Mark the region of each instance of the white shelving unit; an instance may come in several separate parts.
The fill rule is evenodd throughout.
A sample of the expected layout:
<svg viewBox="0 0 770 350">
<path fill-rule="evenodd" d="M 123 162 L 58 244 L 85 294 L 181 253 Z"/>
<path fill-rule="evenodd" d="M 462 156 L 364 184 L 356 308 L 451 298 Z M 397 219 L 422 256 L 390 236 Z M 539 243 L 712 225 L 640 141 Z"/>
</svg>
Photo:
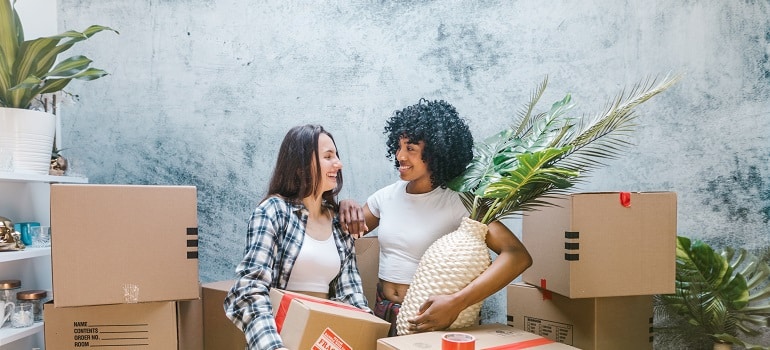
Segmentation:
<svg viewBox="0 0 770 350">
<path fill-rule="evenodd" d="M 34 221 L 46 226 L 50 225 L 50 183 L 87 183 L 88 179 L 83 177 L 41 175 L 0 172 L 0 215 L 9 219 L 14 222 L 25 222 Z M 33 289 L 46 290 L 52 295 L 52 282 L 51 253 L 50 248 L 27 248 L 22 251 L 6 251 L 0 252 L 0 280 L 11 279 L 17 279 L 22 281 L 21 290 L 29 290 Z M 36 322 L 33 326 L 19 329 L 12 328 L 9 323 L 0 329 L 0 350 L 29 350 L 35 348 L 44 349 L 43 322 Z M 55 227 L 51 232 L 55 235 Z"/>
<path fill-rule="evenodd" d="M 87 183 L 88 179 L 84 177 L 38 175 L 0 172 L 0 215 L 8 218 L 15 222 L 37 221 L 44 225 L 50 225 L 50 183 Z M 18 279 L 22 281 L 22 290 L 35 289 L 52 290 L 50 248 L 28 248 L 24 251 L 14 252 L 0 252 L 0 279 Z M 57 0 L 30 0 L 17 2 L 16 8 L 23 23 L 26 38 L 32 38 L 59 34 L 57 26 Z M 0 328 L 0 350 L 29 350 L 35 348 L 44 349 L 43 322 L 37 322 L 31 328 L 13 329 L 10 325 Z M 61 143 L 61 137 L 57 137 L 57 143 Z"/>
</svg>

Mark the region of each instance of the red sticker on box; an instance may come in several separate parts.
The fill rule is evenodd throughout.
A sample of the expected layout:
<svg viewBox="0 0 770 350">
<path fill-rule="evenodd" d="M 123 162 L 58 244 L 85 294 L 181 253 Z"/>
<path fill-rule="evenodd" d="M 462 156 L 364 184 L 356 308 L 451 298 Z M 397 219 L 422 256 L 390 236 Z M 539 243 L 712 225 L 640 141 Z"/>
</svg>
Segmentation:
<svg viewBox="0 0 770 350">
<path fill-rule="evenodd" d="M 321 335 L 316 341 L 311 348 L 311 350 L 352 350 L 352 347 L 349 345 L 340 337 L 329 328 L 327 327 Z"/>
<path fill-rule="evenodd" d="M 628 192 L 620 192 L 620 202 L 623 207 L 630 207 L 631 205 L 631 194 Z"/>
</svg>

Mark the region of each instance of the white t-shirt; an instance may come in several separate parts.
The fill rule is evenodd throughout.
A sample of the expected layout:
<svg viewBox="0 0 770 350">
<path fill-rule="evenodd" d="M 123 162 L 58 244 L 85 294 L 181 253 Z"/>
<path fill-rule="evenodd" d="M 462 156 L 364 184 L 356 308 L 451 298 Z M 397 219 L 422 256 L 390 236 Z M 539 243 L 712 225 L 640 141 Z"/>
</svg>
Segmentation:
<svg viewBox="0 0 770 350">
<path fill-rule="evenodd" d="M 470 214 L 462 203 L 459 194 L 449 189 L 437 188 L 430 192 L 422 194 L 410 194 L 406 192 L 407 181 L 400 180 L 395 183 L 380 189 L 368 198 L 367 203 L 372 214 L 379 218 L 378 237 L 380 246 L 379 265 L 379 279 L 402 284 L 411 284 L 413 276 L 421 258 L 430 245 L 440 237 L 457 229 L 463 218 Z"/>
</svg>

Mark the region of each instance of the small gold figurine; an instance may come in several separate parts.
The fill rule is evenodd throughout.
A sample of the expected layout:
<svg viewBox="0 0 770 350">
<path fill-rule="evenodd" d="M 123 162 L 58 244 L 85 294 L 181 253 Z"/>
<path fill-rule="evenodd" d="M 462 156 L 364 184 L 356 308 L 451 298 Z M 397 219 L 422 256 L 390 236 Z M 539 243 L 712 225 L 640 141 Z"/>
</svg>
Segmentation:
<svg viewBox="0 0 770 350">
<path fill-rule="evenodd" d="M 60 153 L 63 150 L 58 149 L 54 146 L 53 152 L 52 152 L 50 164 L 49 175 L 55 175 L 60 176 L 64 175 L 68 167 L 67 159 L 63 157 Z"/>
<path fill-rule="evenodd" d="M 16 232 L 13 224 L 11 220 L 7 218 L 0 216 L 0 251 L 11 250 L 23 250 L 25 247 L 23 243 L 21 242 L 20 233 Z"/>
</svg>

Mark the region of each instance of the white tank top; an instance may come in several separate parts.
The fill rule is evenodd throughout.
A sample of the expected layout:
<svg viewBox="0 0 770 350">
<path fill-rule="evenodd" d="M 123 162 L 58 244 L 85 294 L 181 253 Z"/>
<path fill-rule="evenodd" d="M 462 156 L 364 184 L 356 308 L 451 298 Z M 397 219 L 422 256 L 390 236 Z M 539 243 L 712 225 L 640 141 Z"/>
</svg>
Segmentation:
<svg viewBox="0 0 770 350">
<path fill-rule="evenodd" d="M 332 233 L 327 240 L 321 241 L 314 239 L 306 234 L 299 253 L 292 269 L 286 290 L 324 293 L 328 293 L 331 281 L 339 274 L 341 266 L 340 258 L 334 238 Z"/>
</svg>

